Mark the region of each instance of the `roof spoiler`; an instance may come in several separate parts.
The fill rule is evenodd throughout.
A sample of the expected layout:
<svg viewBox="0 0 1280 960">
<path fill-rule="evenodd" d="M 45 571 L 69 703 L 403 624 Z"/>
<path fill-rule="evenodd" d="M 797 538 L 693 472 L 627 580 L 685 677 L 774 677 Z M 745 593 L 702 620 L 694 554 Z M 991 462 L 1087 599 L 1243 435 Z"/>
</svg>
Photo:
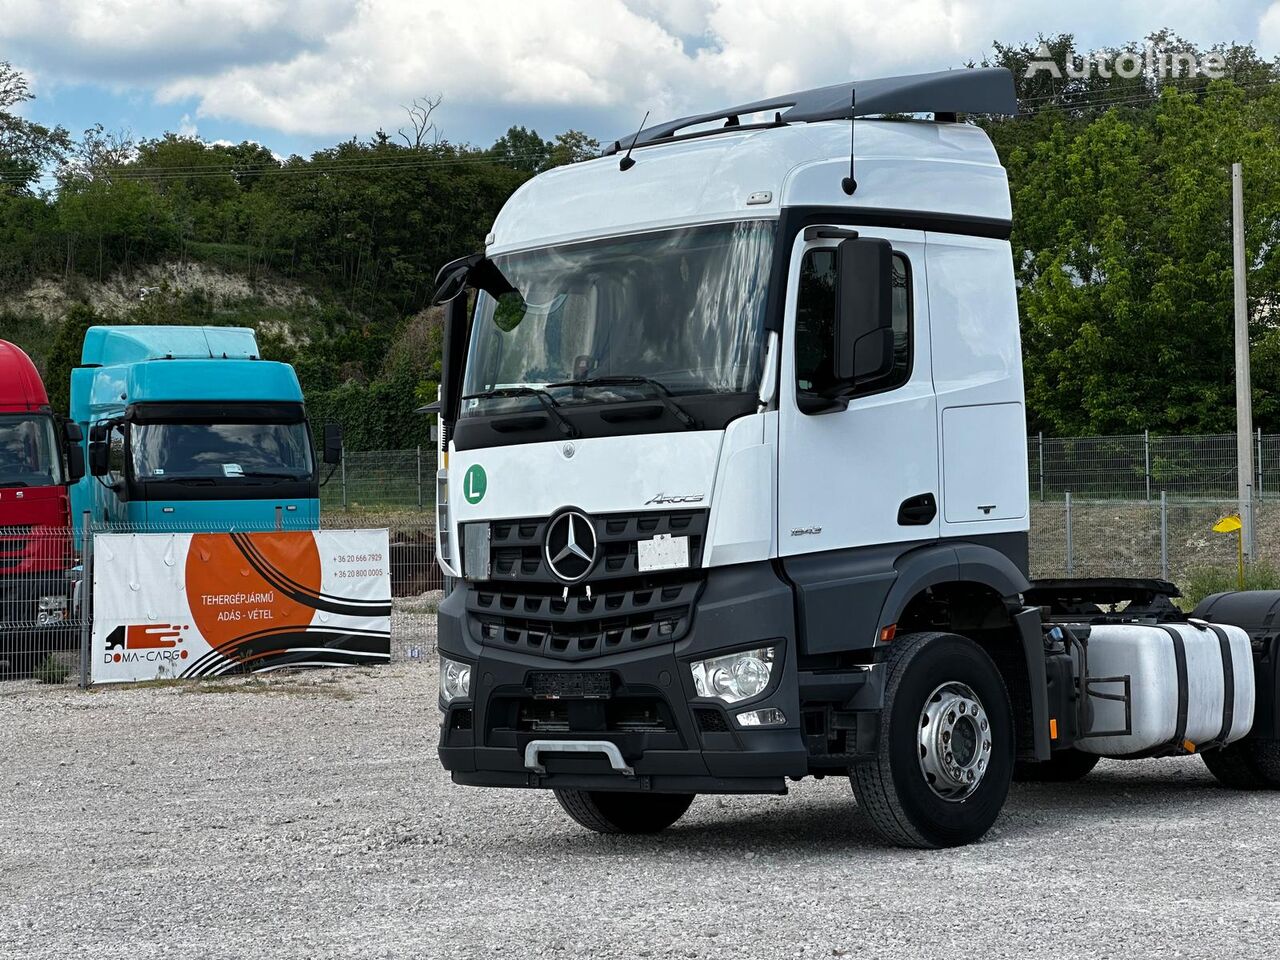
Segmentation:
<svg viewBox="0 0 1280 960">
<path fill-rule="evenodd" d="M 907 113 L 1016 115 L 1018 106 L 1013 75 L 1006 67 L 970 68 L 899 77 L 872 79 L 841 83 L 660 123 L 613 142 L 602 153 L 608 156 L 629 148 L 675 139 L 683 129 L 722 120 L 726 129 L 741 127 L 741 117 L 761 113 L 774 112 L 772 126 L 898 113 Z"/>
</svg>

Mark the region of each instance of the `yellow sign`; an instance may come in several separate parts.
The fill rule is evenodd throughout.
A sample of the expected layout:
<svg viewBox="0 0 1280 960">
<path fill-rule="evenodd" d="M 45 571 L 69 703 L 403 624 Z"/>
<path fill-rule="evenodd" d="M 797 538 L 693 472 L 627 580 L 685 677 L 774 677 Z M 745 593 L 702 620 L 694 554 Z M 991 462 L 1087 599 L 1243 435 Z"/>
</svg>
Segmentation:
<svg viewBox="0 0 1280 960">
<path fill-rule="evenodd" d="M 1238 514 L 1234 514 L 1221 518 L 1212 528 L 1214 532 L 1224 533 L 1236 532 L 1242 530 L 1242 523 Z"/>
</svg>

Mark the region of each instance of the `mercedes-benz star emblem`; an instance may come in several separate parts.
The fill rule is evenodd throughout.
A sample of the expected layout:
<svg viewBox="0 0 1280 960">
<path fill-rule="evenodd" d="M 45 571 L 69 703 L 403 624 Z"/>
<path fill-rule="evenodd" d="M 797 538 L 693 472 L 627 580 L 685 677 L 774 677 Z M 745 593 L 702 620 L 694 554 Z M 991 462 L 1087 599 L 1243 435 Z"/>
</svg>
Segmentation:
<svg viewBox="0 0 1280 960">
<path fill-rule="evenodd" d="M 571 510 L 562 513 L 553 519 L 547 529 L 544 552 L 548 567 L 555 576 L 566 583 L 573 583 L 582 579 L 590 572 L 596 558 L 597 542 L 594 527 L 590 519 L 580 512 Z"/>
</svg>

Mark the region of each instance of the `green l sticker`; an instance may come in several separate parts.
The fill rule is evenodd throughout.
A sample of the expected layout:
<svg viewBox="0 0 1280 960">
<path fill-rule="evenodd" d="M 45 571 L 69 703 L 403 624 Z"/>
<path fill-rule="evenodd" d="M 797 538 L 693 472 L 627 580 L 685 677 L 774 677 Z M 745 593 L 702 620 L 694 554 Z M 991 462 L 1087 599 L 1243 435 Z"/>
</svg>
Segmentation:
<svg viewBox="0 0 1280 960">
<path fill-rule="evenodd" d="M 487 488 L 487 478 L 483 467 L 478 464 L 473 464 L 464 475 L 463 492 L 465 499 L 472 504 L 478 504 L 483 498 Z"/>
</svg>

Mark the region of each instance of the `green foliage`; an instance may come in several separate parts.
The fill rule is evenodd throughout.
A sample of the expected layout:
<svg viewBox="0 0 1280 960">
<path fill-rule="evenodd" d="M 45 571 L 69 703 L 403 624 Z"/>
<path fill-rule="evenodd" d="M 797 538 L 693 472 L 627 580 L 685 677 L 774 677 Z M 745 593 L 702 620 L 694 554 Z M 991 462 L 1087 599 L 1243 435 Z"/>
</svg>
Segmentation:
<svg viewBox="0 0 1280 960">
<path fill-rule="evenodd" d="M 1023 347 L 1030 429 L 1062 434 L 1131 433 L 1146 429 L 1168 433 L 1226 432 L 1234 429 L 1230 188 L 1230 163 L 1241 160 L 1245 167 L 1256 422 L 1268 431 L 1280 428 L 1280 366 L 1265 362 L 1280 353 L 1271 317 L 1280 288 L 1280 262 L 1273 239 L 1280 205 L 1280 71 L 1247 47 L 1214 48 L 1228 61 L 1228 75 L 1244 82 L 1113 77 L 1052 81 L 1042 72 L 1029 82 L 1022 75 L 1035 47 L 997 47 L 997 60 L 1016 69 L 1026 103 L 1038 111 L 1029 118 L 988 125 L 1008 172 L 1015 216 L 1013 243 L 1023 327 Z M 1174 49 L 1192 49 L 1183 41 L 1163 33 L 1152 38 Z M 1071 37 L 1045 40 L 1060 59 Z M 1090 103 L 1110 104 L 1109 110 L 1090 109 Z"/>
<path fill-rule="evenodd" d="M 39 683 L 56 685 L 64 683 L 70 675 L 71 670 L 65 658 L 52 653 L 45 656 L 36 666 L 33 672 L 34 679 Z"/>
<path fill-rule="evenodd" d="M 1226 567 L 1203 567 L 1192 569 L 1181 586 L 1183 593 L 1182 604 L 1191 610 L 1206 597 L 1216 593 L 1239 590 L 1237 566 Z M 1245 590 L 1280 590 L 1280 568 L 1266 562 L 1254 562 L 1245 566 Z"/>
</svg>

